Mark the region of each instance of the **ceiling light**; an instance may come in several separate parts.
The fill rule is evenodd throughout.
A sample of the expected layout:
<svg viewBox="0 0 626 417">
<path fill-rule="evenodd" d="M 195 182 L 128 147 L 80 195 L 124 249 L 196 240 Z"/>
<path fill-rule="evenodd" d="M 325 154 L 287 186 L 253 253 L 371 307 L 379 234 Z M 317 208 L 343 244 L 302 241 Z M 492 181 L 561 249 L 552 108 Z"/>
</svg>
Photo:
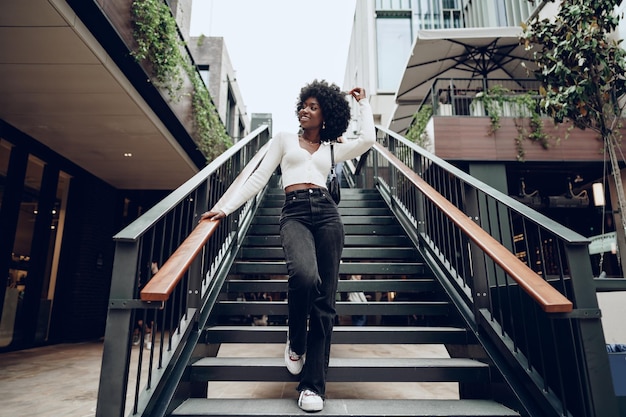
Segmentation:
<svg viewBox="0 0 626 417">
<path fill-rule="evenodd" d="M 594 201 L 594 205 L 597 207 L 601 207 L 605 206 L 606 202 L 605 201 L 605 197 L 603 185 L 602 183 L 593 183 L 592 188 L 592 192 Z"/>
</svg>

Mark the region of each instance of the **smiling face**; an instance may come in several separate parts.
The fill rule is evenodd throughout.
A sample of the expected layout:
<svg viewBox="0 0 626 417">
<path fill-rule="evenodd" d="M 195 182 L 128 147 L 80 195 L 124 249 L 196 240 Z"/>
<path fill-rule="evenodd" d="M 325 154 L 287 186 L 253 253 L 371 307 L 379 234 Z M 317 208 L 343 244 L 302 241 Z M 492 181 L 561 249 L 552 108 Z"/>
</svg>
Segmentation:
<svg viewBox="0 0 626 417">
<path fill-rule="evenodd" d="M 310 129 L 321 128 L 323 121 L 323 117 L 321 109 L 319 103 L 315 97 L 309 97 L 299 106 L 298 113 L 298 118 L 300 125 L 303 129 Z"/>
</svg>

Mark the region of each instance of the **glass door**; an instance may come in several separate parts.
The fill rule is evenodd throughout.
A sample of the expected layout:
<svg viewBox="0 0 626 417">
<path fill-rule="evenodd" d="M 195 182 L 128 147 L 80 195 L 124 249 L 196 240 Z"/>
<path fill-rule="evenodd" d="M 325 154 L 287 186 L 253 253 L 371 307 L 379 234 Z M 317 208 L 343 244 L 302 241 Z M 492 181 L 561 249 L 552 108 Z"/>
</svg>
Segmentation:
<svg viewBox="0 0 626 417">
<path fill-rule="evenodd" d="M 17 213 L 15 233 L 8 267 L 4 301 L 0 323 L 0 348 L 12 346 L 27 347 L 34 344 L 43 344 L 48 338 L 49 324 L 56 283 L 62 233 L 65 220 L 65 209 L 67 192 L 69 187 L 69 175 L 52 168 L 39 158 L 29 154 Z M 0 159 L 0 181 L 4 184 L 8 181 L 18 181 L 17 177 L 12 179 L 8 162 L 10 157 L 11 147 L 7 142 L 0 142 Z"/>
</svg>

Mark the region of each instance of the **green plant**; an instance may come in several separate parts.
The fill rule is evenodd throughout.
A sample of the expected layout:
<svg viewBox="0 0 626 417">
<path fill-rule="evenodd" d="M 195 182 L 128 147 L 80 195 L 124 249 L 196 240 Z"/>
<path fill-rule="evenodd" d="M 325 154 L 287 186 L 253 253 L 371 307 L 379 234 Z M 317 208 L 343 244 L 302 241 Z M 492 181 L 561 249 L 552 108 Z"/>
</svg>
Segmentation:
<svg viewBox="0 0 626 417">
<path fill-rule="evenodd" d="M 422 147 L 424 147 L 428 144 L 429 140 L 428 134 L 425 130 L 428 122 L 432 116 L 433 112 L 433 108 L 432 105 L 423 105 L 419 110 L 419 111 L 414 114 L 412 122 L 407 132 L 406 137 L 408 139 Z"/>
<path fill-rule="evenodd" d="M 614 35 L 619 27 L 624 12 L 620 10 L 621 0 L 561 0 L 559 6 L 558 13 L 550 19 L 541 19 L 538 14 L 527 24 L 522 25 L 524 32 L 520 41 L 533 53 L 533 59 L 537 66 L 534 75 L 541 82 L 542 108 L 557 124 L 569 119 L 576 128 L 590 129 L 598 133 L 603 142 L 603 152 L 608 152 L 619 212 L 626 213 L 626 198 L 618 156 L 620 152 L 622 120 L 626 105 L 623 99 L 626 88 L 626 52 L 620 39 L 615 39 Z M 621 227 L 615 227 L 622 237 L 619 250 L 622 263 L 626 263 L 626 249 L 623 244 L 623 237 L 626 232 L 626 215 L 620 215 Z"/>
<path fill-rule="evenodd" d="M 187 55 L 182 53 L 183 43 L 179 36 L 177 24 L 168 5 L 162 0 L 134 0 L 131 7 L 134 39 L 137 43 L 137 50 L 132 53 L 136 60 L 147 62 L 152 73 L 153 82 L 156 86 L 165 90 L 172 101 L 179 101 L 184 84 L 184 73 L 190 79 L 192 86 L 191 98 L 194 129 L 194 138 L 199 149 L 209 162 L 233 144 L 220 119 L 216 109 L 204 84 L 196 69 Z M 200 41 L 204 40 L 203 36 Z"/>
<path fill-rule="evenodd" d="M 509 95 L 511 91 L 499 85 L 491 87 L 487 92 L 480 92 L 476 94 L 475 100 L 482 103 L 487 114 L 491 120 L 491 124 L 488 133 L 492 135 L 501 127 L 500 120 L 503 104 L 509 100 L 504 96 Z"/>
<path fill-rule="evenodd" d="M 131 9 L 133 26 L 133 35 L 137 43 L 137 50 L 131 53 L 139 61 L 146 60 L 150 65 L 153 73 L 155 85 L 165 88 L 171 98 L 176 100 L 178 92 L 182 89 L 183 81 L 181 64 L 184 60 L 180 49 L 183 44 L 177 34 L 177 24 L 168 6 L 161 0 L 137 0 L 132 3 Z"/>
<path fill-rule="evenodd" d="M 203 45 L 205 40 L 206 40 L 206 36 L 203 34 L 201 34 L 197 39 L 197 46 L 200 47 Z"/>
<path fill-rule="evenodd" d="M 194 125 L 198 138 L 199 136 L 198 144 L 200 151 L 206 156 L 209 161 L 220 155 L 225 150 L 232 145 L 231 139 L 227 134 L 215 108 L 211 100 L 208 92 L 199 74 L 195 71 L 190 75 L 193 86 L 192 101 L 192 106 L 194 117 Z"/>
<path fill-rule="evenodd" d="M 529 140 L 532 142 L 538 143 L 545 149 L 549 148 L 549 138 L 544 129 L 542 117 L 537 105 L 537 92 L 532 91 L 528 91 L 522 94 L 515 94 L 510 90 L 500 85 L 495 85 L 485 92 L 481 92 L 476 95 L 476 101 L 482 103 L 491 121 L 488 131 L 488 135 L 494 135 L 497 130 L 501 127 L 500 119 L 506 106 L 513 109 L 515 127 L 518 133 L 514 140 L 517 154 L 517 159 L 522 162 L 525 156 L 524 141 Z"/>
</svg>

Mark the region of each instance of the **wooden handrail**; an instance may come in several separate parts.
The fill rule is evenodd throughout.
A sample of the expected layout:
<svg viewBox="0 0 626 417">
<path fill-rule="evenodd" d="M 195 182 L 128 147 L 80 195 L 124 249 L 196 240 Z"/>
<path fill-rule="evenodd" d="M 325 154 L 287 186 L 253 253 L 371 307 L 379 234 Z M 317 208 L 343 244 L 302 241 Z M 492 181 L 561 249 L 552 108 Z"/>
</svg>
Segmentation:
<svg viewBox="0 0 626 417">
<path fill-rule="evenodd" d="M 374 148 L 399 170 L 434 204 L 495 262 L 527 293 L 538 303 L 545 312 L 556 313 L 564 313 L 573 311 L 573 303 L 555 289 L 477 224 L 469 219 L 464 213 L 440 194 L 424 180 L 379 143 L 375 143 Z"/>
<path fill-rule="evenodd" d="M 140 294 L 141 301 L 167 301 L 174 290 L 190 266 L 197 255 L 217 228 L 219 221 L 202 220 L 194 229 L 190 234 L 163 265 L 142 290 Z"/>
<path fill-rule="evenodd" d="M 168 259 L 164 263 L 158 271 L 140 292 L 141 301 L 167 301 L 174 290 L 198 254 L 215 231 L 221 220 L 206 220 L 201 221 Z M 211 210 L 219 209 L 220 203 L 228 198 L 245 182 L 258 166 L 268 149 L 269 143 L 261 148 L 244 168 L 223 195 L 215 206 Z"/>
</svg>

